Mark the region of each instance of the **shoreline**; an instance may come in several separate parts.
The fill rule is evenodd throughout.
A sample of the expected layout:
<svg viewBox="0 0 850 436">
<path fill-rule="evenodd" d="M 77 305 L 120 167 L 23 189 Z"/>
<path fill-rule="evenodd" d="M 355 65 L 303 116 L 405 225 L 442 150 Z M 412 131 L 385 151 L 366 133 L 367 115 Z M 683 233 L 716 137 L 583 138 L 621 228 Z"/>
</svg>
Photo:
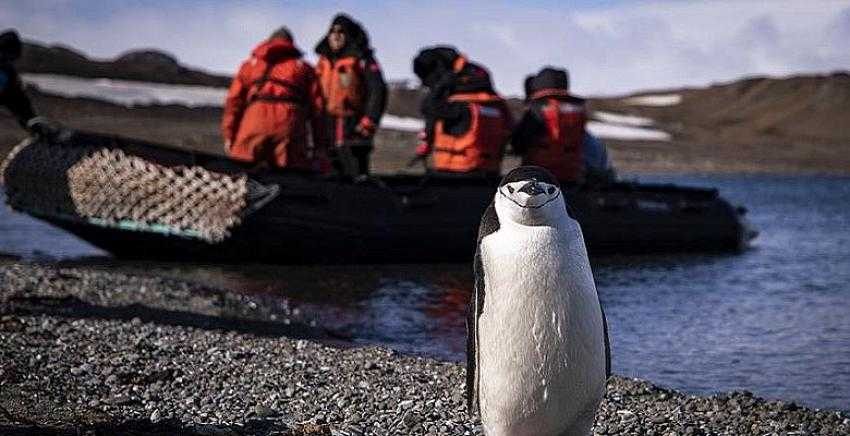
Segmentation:
<svg viewBox="0 0 850 436">
<path fill-rule="evenodd" d="M 387 349 L 333 345 L 335 337 L 284 307 L 254 296 L 244 296 L 176 280 L 106 272 L 84 268 L 0 262 L 0 434 L 76 434 L 80 432 L 139 434 L 237 434 L 334 435 L 383 434 L 480 434 L 480 423 L 466 414 L 463 365 L 419 357 L 405 356 Z M 804 408 L 792 402 L 763 400 L 743 391 L 700 397 L 658 387 L 646 381 L 616 376 L 609 380 L 607 396 L 598 412 L 594 435 L 720 435 L 809 434 L 837 435 L 850 433 L 850 413 Z"/>
</svg>

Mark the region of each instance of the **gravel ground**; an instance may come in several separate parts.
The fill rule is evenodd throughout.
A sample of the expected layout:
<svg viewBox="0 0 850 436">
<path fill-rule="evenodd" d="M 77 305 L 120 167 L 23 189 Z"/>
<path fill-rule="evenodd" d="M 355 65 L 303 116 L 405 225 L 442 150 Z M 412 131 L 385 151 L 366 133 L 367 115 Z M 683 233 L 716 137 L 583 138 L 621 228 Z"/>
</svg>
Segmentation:
<svg viewBox="0 0 850 436">
<path fill-rule="evenodd" d="M 480 434 L 480 423 L 466 415 L 464 396 L 464 368 L 458 364 L 400 355 L 384 348 L 350 348 L 280 304 L 167 279 L 107 273 L 83 268 L 8 264 L 0 265 L 0 435 L 158 434 L 239 435 Z M 850 435 L 850 416 L 839 412 L 805 409 L 792 403 L 762 400 L 745 392 L 700 398 L 661 388 L 641 380 L 612 377 L 593 432 L 602 435 Z"/>
</svg>

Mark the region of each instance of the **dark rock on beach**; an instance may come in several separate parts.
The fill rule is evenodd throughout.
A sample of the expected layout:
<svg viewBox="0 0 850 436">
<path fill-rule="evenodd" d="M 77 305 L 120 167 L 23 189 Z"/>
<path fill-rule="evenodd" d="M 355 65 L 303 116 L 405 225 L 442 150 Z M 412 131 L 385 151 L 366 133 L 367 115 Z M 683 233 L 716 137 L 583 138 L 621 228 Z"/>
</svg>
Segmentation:
<svg viewBox="0 0 850 436">
<path fill-rule="evenodd" d="M 382 348 L 337 346 L 327 333 L 270 302 L 168 279 L 112 273 L 86 268 L 9 264 L 0 266 L 0 435 L 152 434 L 217 435 L 393 435 L 397 434 L 462 435 L 480 434 L 480 423 L 466 414 L 463 365 L 403 355 Z M 764 400 L 743 392 L 701 398 L 658 387 L 641 380 L 612 377 L 593 432 L 600 435 L 850 435 L 850 416 L 841 412 L 809 409 L 785 402 Z"/>
</svg>

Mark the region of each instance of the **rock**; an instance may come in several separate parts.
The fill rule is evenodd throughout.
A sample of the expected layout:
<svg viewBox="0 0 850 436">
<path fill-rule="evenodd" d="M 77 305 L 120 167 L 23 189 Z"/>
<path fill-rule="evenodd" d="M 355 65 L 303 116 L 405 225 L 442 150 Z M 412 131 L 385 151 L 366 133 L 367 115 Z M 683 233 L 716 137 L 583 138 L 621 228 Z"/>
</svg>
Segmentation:
<svg viewBox="0 0 850 436">
<path fill-rule="evenodd" d="M 481 435 L 480 422 L 468 416 L 465 407 L 465 372 L 462 365 L 406 356 L 375 347 L 335 347 L 308 340 L 246 332 L 242 324 L 216 324 L 224 317 L 267 320 L 271 309 L 256 297 L 254 309 L 246 308 L 240 296 L 161 278 L 131 276 L 82 268 L 70 270 L 79 278 L 63 279 L 50 266 L 16 265 L 0 267 L 0 301 L 27 292 L 114 309 L 133 307 L 135 319 L 85 317 L 72 320 L 34 309 L 0 318 L 3 339 L 0 343 L 0 378 L 4 392 L 26 392 L 27 398 L 37 398 L 26 417 L 36 422 L 66 425 L 70 434 L 114 434 L 114 430 L 97 432 L 78 423 L 89 418 L 103 422 L 152 422 L 166 434 L 236 435 L 251 434 L 321 435 L 394 434 Z M 609 380 L 606 398 L 600 406 L 594 430 L 596 434 L 666 436 L 735 434 L 744 436 L 798 432 L 805 434 L 849 434 L 850 418 L 843 412 L 809 410 L 792 403 L 768 402 L 744 392 L 717 397 L 696 397 L 656 387 L 645 381 L 614 376 Z M 169 318 L 156 319 L 157 310 L 193 320 L 188 327 Z M 149 434 L 153 429 L 131 427 L 124 433 Z M 62 336 L 45 343 L 45 330 Z"/>
</svg>

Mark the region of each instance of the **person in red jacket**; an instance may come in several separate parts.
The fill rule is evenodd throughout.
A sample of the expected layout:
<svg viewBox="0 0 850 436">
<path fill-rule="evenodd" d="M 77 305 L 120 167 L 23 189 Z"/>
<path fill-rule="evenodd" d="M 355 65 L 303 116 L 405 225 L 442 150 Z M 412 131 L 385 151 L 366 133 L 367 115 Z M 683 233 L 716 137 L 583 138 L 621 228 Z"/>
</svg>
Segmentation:
<svg viewBox="0 0 850 436">
<path fill-rule="evenodd" d="M 334 17 L 327 35 L 317 44 L 315 51 L 319 56 L 316 70 L 325 100 L 324 114 L 326 127 L 330 129 L 329 136 L 333 138 L 336 153 L 334 163 L 336 170 L 343 174 L 364 176 L 369 173 L 370 154 L 373 148 L 373 139 L 387 102 L 387 88 L 380 67 L 374 57 L 368 36 L 361 25 L 345 14 L 340 14 Z"/>
<path fill-rule="evenodd" d="M 429 91 L 422 104 L 421 111 L 426 121 L 426 127 L 421 136 L 422 141 L 416 149 L 417 157 L 424 159 L 433 152 L 433 170 L 446 173 L 473 173 L 495 176 L 499 175 L 504 148 L 509 139 L 513 123 L 513 118 L 505 102 L 494 90 L 489 73 L 484 67 L 469 61 L 454 48 L 449 46 L 437 46 L 423 49 L 413 61 L 414 71 Z"/>
<path fill-rule="evenodd" d="M 566 70 L 548 67 L 543 69 L 537 74 L 526 78 L 525 87 L 528 108 L 512 136 L 513 152 L 522 156 L 522 164 L 540 166 L 546 168 L 562 182 L 580 183 L 585 178 L 585 150 L 587 114 L 585 100 L 569 93 L 569 79 Z"/>
<path fill-rule="evenodd" d="M 225 143 L 225 151 L 234 159 L 268 165 L 274 167 L 318 171 L 330 167 L 325 162 L 327 145 L 320 115 L 323 105 L 323 100 L 313 67 L 301 59 L 303 53 L 295 47 L 290 31 L 282 27 L 254 49 L 250 58 L 243 63 L 231 84 L 225 103 L 221 128 Z M 312 132 L 312 145 L 309 139 Z"/>
</svg>

